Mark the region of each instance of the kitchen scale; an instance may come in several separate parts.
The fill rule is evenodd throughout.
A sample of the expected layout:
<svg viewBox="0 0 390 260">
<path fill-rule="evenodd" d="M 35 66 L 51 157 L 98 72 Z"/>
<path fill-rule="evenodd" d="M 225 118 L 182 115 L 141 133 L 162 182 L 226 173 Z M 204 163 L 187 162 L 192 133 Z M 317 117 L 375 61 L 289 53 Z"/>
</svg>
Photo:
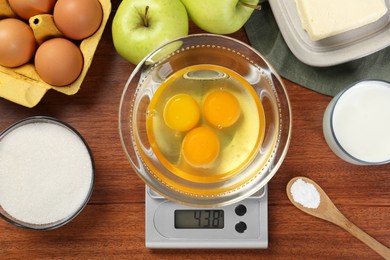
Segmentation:
<svg viewBox="0 0 390 260">
<path fill-rule="evenodd" d="M 256 188 L 270 180 L 281 165 L 286 155 L 290 141 L 292 120 L 290 103 L 282 79 L 261 55 L 251 47 L 237 40 L 222 35 L 198 34 L 188 36 L 169 42 L 153 52 L 140 63 L 131 74 L 122 94 L 120 105 L 119 122 L 121 143 L 133 168 L 142 180 L 147 184 L 145 196 L 146 205 L 145 220 L 145 245 L 149 248 L 268 248 L 268 196 L 267 187 L 257 190 Z M 147 133 L 150 120 L 146 120 L 145 116 L 155 116 L 154 112 L 147 109 L 162 82 L 169 79 L 173 74 L 180 75 L 182 69 L 199 66 L 196 75 L 186 73 L 186 77 L 190 77 L 205 80 L 213 77 L 224 78 L 224 74 L 214 73 L 227 70 L 237 76 L 239 82 L 248 82 L 258 96 L 262 105 L 261 117 L 265 124 L 264 133 L 258 153 L 253 152 L 253 158 L 241 165 L 247 167 L 233 176 L 221 176 L 224 181 L 214 178 L 203 180 L 193 179 L 193 175 L 179 176 L 166 167 L 169 162 L 161 162 L 153 150 L 154 140 L 150 141 Z M 205 203 L 223 205 L 237 199 L 235 204 L 214 208 L 199 208 L 182 205 L 162 197 L 151 189 L 191 205 L 201 205 Z M 197 197 L 192 194 L 210 194 L 210 198 Z M 254 194 L 242 201 L 242 196 L 248 193 Z M 202 185 L 205 181 L 209 185 Z M 247 120 L 248 125 L 252 122 Z"/>
<path fill-rule="evenodd" d="M 268 248 L 268 198 L 267 185 L 248 198 L 236 203 L 227 206 L 215 208 L 195 208 L 176 203 L 163 197 L 148 187 L 146 185 L 146 206 L 145 210 L 146 214 L 146 227 L 145 244 L 147 248 L 224 248 L 229 249 L 238 248 Z"/>
</svg>

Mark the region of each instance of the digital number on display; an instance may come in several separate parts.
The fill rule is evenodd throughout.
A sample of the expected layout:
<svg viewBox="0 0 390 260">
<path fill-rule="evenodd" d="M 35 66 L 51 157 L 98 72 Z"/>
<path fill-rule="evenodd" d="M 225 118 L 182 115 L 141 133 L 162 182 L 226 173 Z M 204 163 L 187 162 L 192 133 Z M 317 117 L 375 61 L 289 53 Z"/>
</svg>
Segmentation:
<svg viewBox="0 0 390 260">
<path fill-rule="evenodd" d="M 224 226 L 224 210 L 175 210 L 174 216 L 174 220 L 175 228 L 180 229 L 222 229 Z"/>
</svg>

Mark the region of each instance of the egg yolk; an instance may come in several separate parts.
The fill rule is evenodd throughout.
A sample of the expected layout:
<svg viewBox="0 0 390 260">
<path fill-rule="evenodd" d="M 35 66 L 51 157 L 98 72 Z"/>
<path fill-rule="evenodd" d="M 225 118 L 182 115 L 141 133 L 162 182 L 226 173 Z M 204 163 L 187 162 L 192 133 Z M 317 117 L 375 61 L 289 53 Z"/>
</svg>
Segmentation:
<svg viewBox="0 0 390 260">
<path fill-rule="evenodd" d="M 165 106 L 163 113 L 163 117 L 166 125 L 172 129 L 179 131 L 187 131 L 191 129 L 197 125 L 199 121 L 200 117 L 200 110 L 198 104 L 194 99 L 194 98 L 187 94 L 177 94 L 169 99 Z"/>
<path fill-rule="evenodd" d="M 228 127 L 232 125 L 237 121 L 241 114 L 240 105 L 236 97 L 232 94 L 224 90 L 217 90 L 207 95 L 204 101 L 203 106 L 203 112 L 204 116 L 209 123 L 219 128 Z"/>
<path fill-rule="evenodd" d="M 187 133 L 183 141 L 182 146 L 182 153 L 185 160 L 190 164 L 194 166 L 206 166 L 214 162 L 217 158 L 219 154 L 220 147 L 220 143 L 217 134 L 211 129 L 207 127 L 201 126 L 191 130 L 191 131 Z"/>
</svg>

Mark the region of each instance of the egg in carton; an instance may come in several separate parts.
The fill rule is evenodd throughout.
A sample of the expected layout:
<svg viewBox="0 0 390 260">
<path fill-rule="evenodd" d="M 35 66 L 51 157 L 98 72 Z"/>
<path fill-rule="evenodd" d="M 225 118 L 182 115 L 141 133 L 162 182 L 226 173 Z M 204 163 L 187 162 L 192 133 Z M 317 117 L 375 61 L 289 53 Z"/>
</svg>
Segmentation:
<svg viewBox="0 0 390 260">
<path fill-rule="evenodd" d="M 80 49 L 84 59 L 82 71 L 76 80 L 70 84 L 66 86 L 57 87 L 49 84 L 42 80 L 38 74 L 33 63 L 29 63 L 15 68 L 9 68 L 0 66 L 0 97 L 4 98 L 18 104 L 31 108 L 38 104 L 48 90 L 53 89 L 67 95 L 72 95 L 78 92 L 90 66 L 95 52 L 102 35 L 111 11 L 111 4 L 110 0 L 99 0 L 103 11 L 103 16 L 101 24 L 97 31 L 91 36 L 82 40 L 78 45 Z M 56 28 L 52 14 L 40 14 L 29 18 L 29 24 L 33 31 L 38 45 L 51 38 L 63 37 L 62 33 Z M 0 6 L 3 11 L 0 16 L 7 17 L 15 17 L 12 11 L 7 4 L 7 0 L 0 0 Z"/>
</svg>

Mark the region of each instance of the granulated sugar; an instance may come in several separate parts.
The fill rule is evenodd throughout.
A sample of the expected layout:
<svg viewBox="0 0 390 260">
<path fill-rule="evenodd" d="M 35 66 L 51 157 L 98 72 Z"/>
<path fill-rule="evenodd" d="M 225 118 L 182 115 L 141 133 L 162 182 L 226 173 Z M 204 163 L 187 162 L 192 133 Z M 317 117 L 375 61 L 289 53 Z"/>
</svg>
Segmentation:
<svg viewBox="0 0 390 260">
<path fill-rule="evenodd" d="M 20 126 L 0 140 L 0 206 L 10 215 L 18 220 L 32 224 L 47 224 L 62 220 L 72 215 L 78 211 L 89 195 L 93 179 L 93 168 L 91 158 L 85 145 L 77 135 L 66 128 L 52 123 L 39 122 Z"/>
<path fill-rule="evenodd" d="M 303 206 L 307 208 L 318 208 L 318 207 L 320 203 L 320 195 L 318 191 L 314 185 L 310 183 L 304 181 L 300 178 L 299 178 L 292 184 L 291 189 L 291 193 L 294 200 L 295 201 L 299 203 Z"/>
</svg>

